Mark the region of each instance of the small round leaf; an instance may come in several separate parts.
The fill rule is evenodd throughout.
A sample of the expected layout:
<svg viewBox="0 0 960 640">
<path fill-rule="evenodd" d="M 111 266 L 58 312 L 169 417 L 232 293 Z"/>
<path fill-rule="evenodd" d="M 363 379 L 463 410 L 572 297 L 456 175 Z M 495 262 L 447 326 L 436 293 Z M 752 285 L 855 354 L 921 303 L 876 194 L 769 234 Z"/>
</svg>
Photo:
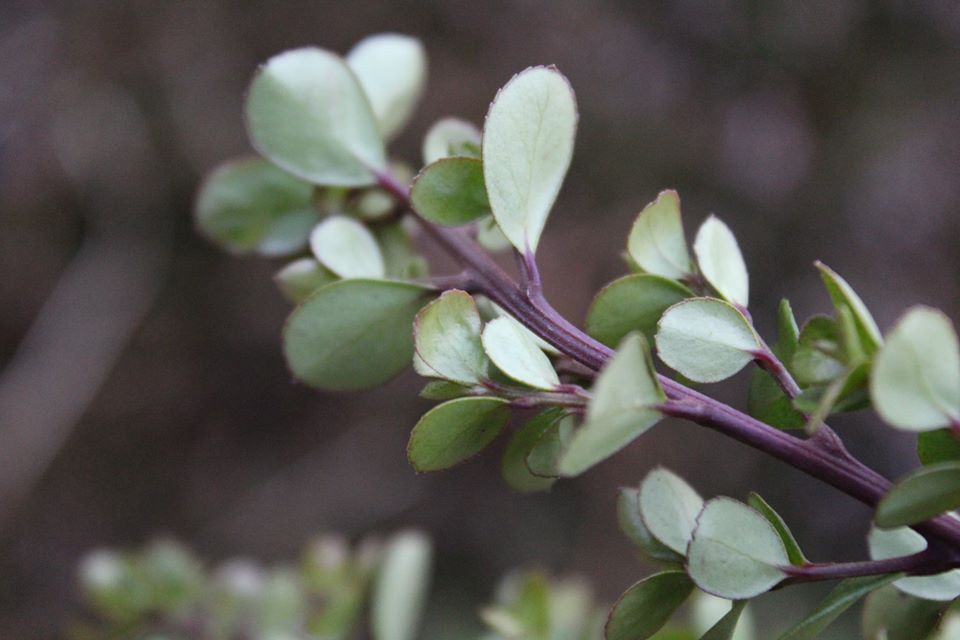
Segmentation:
<svg viewBox="0 0 960 640">
<path fill-rule="evenodd" d="M 654 339 L 658 322 L 665 311 L 674 304 L 694 295 L 686 286 L 667 278 L 649 274 L 633 274 L 618 279 L 605 286 L 594 299 L 586 319 L 586 329 L 590 335 L 608 346 L 616 346 L 630 331 L 641 331 L 648 340 Z"/>
<path fill-rule="evenodd" d="M 649 472 L 641 484 L 638 499 L 640 514 L 646 527 L 657 540 L 678 554 L 685 556 L 698 516 L 703 508 L 704 502 L 698 493 L 679 476 L 664 468 L 659 467 Z"/>
<path fill-rule="evenodd" d="M 316 48 L 301 48 L 276 55 L 265 63 L 256 74 L 249 88 L 245 108 L 248 131 L 254 147 L 263 155 L 285 170 L 309 182 L 321 185 L 350 187 L 371 185 L 376 182 L 375 172 L 384 171 L 387 166 L 384 145 L 368 100 L 353 73 L 340 57 L 328 51 Z"/>
<path fill-rule="evenodd" d="M 489 322 L 484 329 L 482 335 L 483 347 L 491 361 L 505 374 L 512 379 L 535 388 L 551 390 L 561 383 L 549 359 L 527 332 L 517 322 L 505 317 L 500 317 Z"/>
<path fill-rule="evenodd" d="M 729 227 L 712 214 L 701 226 L 696 236 L 693 246 L 701 272 L 710 284 L 724 299 L 743 307 L 748 306 L 749 294 L 749 281 L 747 269 L 736 239 Z"/>
<path fill-rule="evenodd" d="M 653 536 L 644 522 L 640 512 L 639 499 L 640 489 L 622 488 L 619 493 L 617 505 L 618 521 L 621 530 L 638 548 L 642 555 L 655 562 L 678 564 L 683 561 L 683 556 L 670 549 Z"/>
<path fill-rule="evenodd" d="M 555 480 L 538 476 L 532 474 L 527 465 L 526 459 L 530 452 L 538 443 L 547 430 L 551 429 L 564 415 L 563 410 L 559 408 L 554 408 L 541 413 L 518 429 L 510 440 L 506 448 L 502 459 L 501 470 L 503 478 L 514 490 L 522 492 L 532 492 L 545 491 L 551 487 Z"/>
<path fill-rule="evenodd" d="M 565 77 L 552 67 L 532 67 L 516 75 L 500 90 L 489 109 L 483 130 L 482 153 L 484 177 L 493 214 L 504 233 L 519 252 L 535 251 L 548 216 L 559 192 L 571 160 L 577 121 L 577 111 L 573 91 Z"/>
<path fill-rule="evenodd" d="M 369 100 L 382 137 L 387 140 L 393 138 L 409 120 L 425 86 L 427 62 L 423 46 L 418 39 L 400 34 L 389 33 L 369 36 L 358 42 L 346 56 L 346 62 L 354 73 Z"/>
<path fill-rule="evenodd" d="M 950 320 L 938 310 L 919 306 L 909 310 L 887 336 L 887 341 L 876 355 L 869 384 L 874 407 L 885 421 L 897 428 L 912 431 L 928 431 L 954 424 L 960 424 L 960 348 L 956 334 Z"/>
<path fill-rule="evenodd" d="M 296 252 L 305 246 L 311 229 L 317 222 L 317 215 L 311 205 L 313 186 L 281 170 L 262 158 L 250 157 L 225 163 L 216 168 L 205 180 L 198 194 L 195 210 L 195 220 L 199 231 L 228 251 L 238 254 L 255 252 L 267 256 L 285 255 Z"/>
<path fill-rule="evenodd" d="M 378 280 L 342 280 L 325 286 L 315 292 L 289 316 L 284 332 L 284 351 L 289 368 L 297 379 L 312 386 L 333 391 L 346 391 L 372 388 L 387 381 L 409 365 L 413 352 L 411 325 L 416 314 L 432 293 L 430 288 L 416 284 Z"/>
<path fill-rule="evenodd" d="M 665 571 L 648 577 L 636 583 L 623 593 L 611 610 L 605 627 L 605 636 L 607 640 L 641 640 L 652 637 L 670 618 L 673 614 L 686 600 L 693 591 L 693 584 L 683 571 Z"/>
<path fill-rule="evenodd" d="M 692 580 L 704 591 L 727 599 L 747 599 L 764 593 L 786 577 L 780 567 L 789 565 L 789 558 L 780 537 L 765 518 L 747 505 L 728 498 L 721 497 L 708 501 L 701 513 L 688 548 L 688 571 Z"/>
<path fill-rule="evenodd" d="M 490 214 L 490 208 L 483 181 L 483 170 L 480 160 L 463 157 L 449 157 L 440 159 L 425 167 L 415 179 L 411 189 L 411 198 L 414 209 L 423 217 L 435 223 L 447 225 L 460 225 L 472 222 Z"/>
<path fill-rule="evenodd" d="M 481 318 L 473 298 L 463 291 L 449 290 L 423 308 L 414 320 L 414 331 L 416 352 L 425 368 L 418 371 L 424 375 L 441 378 L 464 385 L 478 384 L 487 377 L 489 364 L 481 342 Z"/>
<path fill-rule="evenodd" d="M 880 331 L 874 319 L 860 297 L 846 281 L 834 271 L 819 261 L 814 264 L 819 270 L 823 281 L 833 304 L 838 310 L 843 306 L 849 307 L 854 317 L 856 328 L 861 340 L 867 351 L 868 355 L 873 353 L 883 342 Z"/>
<path fill-rule="evenodd" d="M 315 227 L 310 236 L 311 251 L 320 263 L 341 278 L 382 278 L 387 274 L 383 257 L 375 237 L 364 225 L 352 218 L 342 215 L 330 216 Z"/>
<path fill-rule="evenodd" d="M 656 340 L 659 357 L 669 366 L 688 378 L 697 382 L 717 382 L 735 374 L 755 358 L 754 354 L 762 347 L 762 342 L 745 316 L 732 305 L 720 300 L 711 298 L 693 298 L 676 304 L 665 312 L 658 325 Z"/>
<path fill-rule="evenodd" d="M 274 280 L 281 291 L 288 300 L 296 304 L 302 302 L 320 287 L 333 282 L 337 280 L 337 276 L 311 258 L 301 258 L 290 263 L 274 274 Z"/>
<path fill-rule="evenodd" d="M 885 529 L 915 524 L 960 507 L 960 462 L 945 462 L 920 468 L 896 483 L 878 504 L 874 519 L 877 526 Z"/>
<path fill-rule="evenodd" d="M 428 165 L 442 158 L 454 156 L 462 156 L 480 158 L 481 133 L 476 126 L 469 122 L 455 118 L 446 118 L 438 121 L 430 128 L 424 139 L 422 150 L 424 164 Z"/>
<path fill-rule="evenodd" d="M 646 206 L 635 221 L 628 238 L 627 252 L 637 265 L 647 273 L 677 280 L 690 274 L 691 266 L 681 218 L 679 197 L 675 191 L 669 190 L 660 193 L 655 201 Z"/>
<path fill-rule="evenodd" d="M 509 419 L 510 413 L 508 402 L 500 398 L 486 397 L 465 397 L 446 402 L 435 407 L 422 416 L 413 429 L 407 447 L 408 459 L 418 472 L 436 471 L 446 469 L 462 462 L 477 454 L 496 438 Z"/>
<path fill-rule="evenodd" d="M 928 546 L 923 536 L 909 528 L 903 527 L 887 530 L 872 528 L 868 537 L 868 543 L 871 559 L 879 560 L 910 555 L 923 551 Z M 944 573 L 928 576 L 903 578 L 894 582 L 894 586 L 902 592 L 915 597 L 935 601 L 948 601 L 960 597 L 960 570 L 955 569 Z"/>
</svg>

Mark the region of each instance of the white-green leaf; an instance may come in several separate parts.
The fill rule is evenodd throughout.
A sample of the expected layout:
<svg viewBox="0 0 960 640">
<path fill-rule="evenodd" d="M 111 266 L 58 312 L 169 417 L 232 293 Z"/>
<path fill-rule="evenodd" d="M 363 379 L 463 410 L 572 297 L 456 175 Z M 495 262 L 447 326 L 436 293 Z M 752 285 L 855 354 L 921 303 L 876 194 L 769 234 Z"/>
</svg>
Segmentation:
<svg viewBox="0 0 960 640">
<path fill-rule="evenodd" d="M 693 298 L 678 303 L 667 310 L 659 321 L 656 342 L 659 357 L 669 366 L 695 382 L 717 382 L 735 374 L 754 359 L 756 352 L 762 348 L 762 342 L 749 321 L 740 311 L 727 302 L 711 298 Z"/>
<path fill-rule="evenodd" d="M 923 467 L 913 472 L 906 477 L 898 481 L 878 503 L 874 519 L 878 527 L 887 528 L 916 524 L 960 507 L 960 462 L 949 461 Z"/>
<path fill-rule="evenodd" d="M 553 67 L 532 67 L 516 75 L 498 93 L 488 112 L 483 130 L 482 155 L 485 182 L 493 214 L 504 233 L 519 252 L 535 251 L 548 216 L 559 192 L 572 156 L 577 120 L 576 104 L 573 92 L 566 78 Z"/>
<path fill-rule="evenodd" d="M 518 324 L 504 317 L 491 320 L 483 330 L 482 338 L 483 347 L 491 361 L 505 374 L 512 379 L 535 388 L 551 390 L 561 383 L 548 357 Z"/>
<path fill-rule="evenodd" d="M 667 399 L 657 379 L 645 340 L 637 333 L 626 337 L 614 356 L 598 375 L 592 391 L 593 397 L 588 407 L 585 423 L 575 434 L 568 446 L 562 453 L 559 462 L 560 473 L 567 476 L 576 475 L 620 450 L 659 421 L 661 415 L 654 407 Z"/>
<path fill-rule="evenodd" d="M 547 431 L 554 427 L 564 414 L 561 408 L 554 407 L 538 415 L 530 420 L 514 433 L 505 449 L 501 463 L 501 473 L 503 478 L 514 490 L 526 493 L 531 492 L 544 491 L 551 487 L 555 479 L 533 475 L 527 465 L 526 458 Z"/>
<path fill-rule="evenodd" d="M 317 221 L 317 214 L 311 205 L 313 186 L 281 170 L 269 162 L 258 157 L 249 157 L 225 163 L 216 168 L 204 181 L 196 200 L 195 217 L 198 230 L 227 250 L 239 254 L 254 252 L 268 256 L 285 255 L 299 251 L 306 245 L 310 230 Z"/>
<path fill-rule="evenodd" d="M 357 43 L 346 57 L 346 61 L 358 79 L 369 100 L 381 134 L 385 141 L 393 138 L 409 120 L 425 86 L 427 66 L 426 55 L 422 44 L 418 39 L 398 34 L 390 33 L 369 36 Z"/>
<path fill-rule="evenodd" d="M 512 247 L 509 239 L 505 236 L 492 215 L 490 215 L 476 222 L 477 234 L 477 241 L 481 246 L 489 251 L 496 252 L 504 251 Z"/>
<path fill-rule="evenodd" d="M 840 276 L 826 265 L 820 262 L 815 262 L 816 267 L 820 270 L 822 278 L 832 302 L 837 309 L 844 305 L 849 307 L 854 317 L 858 332 L 868 355 L 873 354 L 883 341 L 879 328 L 863 301 L 848 283 Z"/>
<path fill-rule="evenodd" d="M 659 541 L 649 530 L 642 517 L 639 504 L 640 490 L 632 488 L 621 488 L 618 497 L 617 505 L 618 523 L 622 532 L 637 546 L 641 554 L 651 561 L 675 564 L 679 564 L 683 559 L 683 554 L 678 554 Z"/>
<path fill-rule="evenodd" d="M 310 244 L 313 254 L 321 264 L 341 278 L 384 278 L 386 271 L 383 257 L 375 237 L 363 224 L 347 216 L 338 215 L 329 217 L 315 227 L 310 236 Z"/>
<path fill-rule="evenodd" d="M 428 538 L 420 532 L 410 531 L 394 535 L 384 550 L 373 591 L 371 607 L 371 629 L 374 640 L 412 640 L 419 636 L 419 629 L 429 587 L 432 558 L 432 547 Z"/>
<path fill-rule="evenodd" d="M 744 307 L 748 307 L 749 295 L 749 281 L 747 269 L 736 238 L 728 226 L 711 214 L 698 230 L 693 247 L 701 272 L 713 288 L 726 300 Z"/>
<path fill-rule="evenodd" d="M 422 152 L 424 165 L 428 165 L 442 158 L 454 156 L 479 157 L 481 138 L 480 130 L 472 123 L 456 118 L 445 118 L 436 122 L 428 131 L 423 142 Z"/>
<path fill-rule="evenodd" d="M 649 472 L 641 484 L 639 495 L 639 504 L 640 514 L 646 527 L 655 538 L 672 550 L 685 556 L 698 516 L 703 508 L 704 502 L 698 493 L 680 477 L 665 468 L 659 467 Z"/>
<path fill-rule="evenodd" d="M 721 497 L 708 501 L 701 513 L 688 548 L 688 571 L 692 580 L 704 591 L 727 599 L 747 599 L 764 593 L 787 577 L 780 568 L 789 565 L 789 558 L 780 537 L 765 518 L 747 505 L 728 498 Z"/>
<path fill-rule="evenodd" d="M 927 543 L 923 536 L 908 527 L 884 530 L 873 527 L 867 539 L 871 558 L 877 560 L 911 555 L 926 550 Z M 955 569 L 947 572 L 931 576 L 903 578 L 894 582 L 894 586 L 904 593 L 921 599 L 937 601 L 948 601 L 960 597 L 960 570 Z"/>
<path fill-rule="evenodd" d="M 284 351 L 289 368 L 296 378 L 312 386 L 333 391 L 346 391 L 370 388 L 385 382 L 409 365 L 413 352 L 411 324 L 417 312 L 432 294 L 432 289 L 422 285 L 381 280 L 342 280 L 320 288 L 290 314 L 284 332 Z"/>
<path fill-rule="evenodd" d="M 416 353 L 423 365 L 418 373 L 441 378 L 464 385 L 478 384 L 487 377 L 489 362 L 481 342 L 482 321 L 474 300 L 469 294 L 458 290 L 451 290 L 443 293 L 440 297 L 423 308 L 414 321 L 414 330 Z"/>
<path fill-rule="evenodd" d="M 514 325 L 517 330 L 522 332 L 526 335 L 528 339 L 533 341 L 541 350 L 551 355 L 560 355 L 559 350 L 545 341 L 528 329 L 505 310 L 494 302 L 488 301 L 493 310 L 498 317 L 507 319 Z"/>
<path fill-rule="evenodd" d="M 960 422 L 960 348 L 952 323 L 941 311 L 919 306 L 909 310 L 887 336 L 887 340 L 875 357 L 870 383 L 870 389 L 874 407 L 884 420 L 896 428 L 912 431 L 929 431 Z"/>
<path fill-rule="evenodd" d="M 311 294 L 322 286 L 338 280 L 336 275 L 311 258 L 301 258 L 290 263 L 274 274 L 274 280 L 281 291 L 288 300 L 297 304 L 305 300 Z"/>
<path fill-rule="evenodd" d="M 679 196 L 676 191 L 668 190 L 660 193 L 655 201 L 645 207 L 634 223 L 629 236 L 627 246 L 629 255 L 641 269 L 648 273 L 678 280 L 690 274 L 691 268 L 690 259 L 682 225 Z"/>
<path fill-rule="evenodd" d="M 301 48 L 276 55 L 260 68 L 249 87 L 245 108 L 248 131 L 254 147 L 263 155 L 290 173 L 315 184 L 348 187 L 365 186 L 376 183 L 375 173 L 384 171 L 387 166 L 384 146 L 368 99 L 353 73 L 340 57 L 328 51 L 315 48 Z"/>
</svg>

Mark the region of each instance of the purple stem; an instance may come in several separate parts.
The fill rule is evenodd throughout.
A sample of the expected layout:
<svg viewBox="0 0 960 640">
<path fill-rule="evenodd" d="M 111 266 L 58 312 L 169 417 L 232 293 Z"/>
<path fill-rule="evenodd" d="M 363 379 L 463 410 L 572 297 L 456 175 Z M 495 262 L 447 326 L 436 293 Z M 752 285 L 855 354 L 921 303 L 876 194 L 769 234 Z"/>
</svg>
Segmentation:
<svg viewBox="0 0 960 640">
<path fill-rule="evenodd" d="M 932 575 L 950 570 L 956 566 L 955 560 L 951 562 L 951 557 L 927 550 L 911 555 L 878 560 L 841 563 L 810 563 L 799 566 L 784 566 L 780 569 L 789 576 L 790 582 L 809 582 L 898 573 L 904 573 L 910 575 Z"/>
<path fill-rule="evenodd" d="M 658 373 L 658 378 L 669 400 L 659 407 L 663 414 L 685 419 L 720 432 L 783 461 L 870 506 L 875 506 L 891 487 L 890 482 L 848 453 L 839 441 L 829 434 L 804 440 L 779 430 L 725 404 L 702 394 Z M 437 226 L 417 216 L 426 231 L 449 253 L 471 271 L 479 290 L 509 312 L 530 330 L 574 360 L 594 371 L 599 371 L 613 355 L 613 351 L 576 328 L 552 308 L 539 291 L 527 292 L 462 230 Z M 960 558 L 960 521 L 943 515 L 912 527 L 924 536 L 945 542 Z M 388 175 L 381 175 L 380 185 L 410 207 L 408 189 Z"/>
</svg>

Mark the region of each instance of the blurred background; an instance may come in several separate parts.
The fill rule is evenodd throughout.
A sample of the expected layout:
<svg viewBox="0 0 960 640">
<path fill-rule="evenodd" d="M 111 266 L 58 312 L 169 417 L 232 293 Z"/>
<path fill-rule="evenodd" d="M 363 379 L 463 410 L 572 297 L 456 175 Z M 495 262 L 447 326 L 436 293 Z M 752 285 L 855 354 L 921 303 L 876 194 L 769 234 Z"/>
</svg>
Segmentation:
<svg viewBox="0 0 960 640">
<path fill-rule="evenodd" d="M 193 233 L 190 207 L 199 178 L 220 161 L 248 151 L 241 115 L 243 90 L 256 64 L 286 48 L 314 44 L 344 52 L 364 34 L 395 30 L 423 38 L 432 64 L 428 88 L 417 116 L 392 151 L 416 163 L 421 136 L 435 119 L 454 114 L 480 123 L 495 92 L 512 74 L 531 64 L 554 63 L 569 77 L 578 94 L 581 116 L 575 159 L 540 251 L 548 296 L 570 319 L 581 321 L 593 292 L 625 270 L 618 256 L 635 214 L 663 188 L 679 189 L 689 230 L 714 211 L 735 230 L 751 269 L 753 317 L 768 330 L 778 298 L 788 295 L 801 318 L 830 308 L 811 261 L 822 258 L 857 287 L 884 329 L 911 303 L 931 303 L 957 318 L 960 302 L 960 7 L 954 0 L 895 0 L 546 2 L 226 0 L 43 2 L 7 0 L 0 5 L 0 571 L 0 638 L 52 637 L 78 612 L 75 563 L 93 547 L 139 545 L 163 533 L 187 542 L 211 562 L 238 555 L 293 560 L 313 534 L 337 530 L 351 537 L 413 525 L 429 531 L 440 549 L 428 638 L 454 637 L 474 623 L 475 606 L 488 599 L 498 576 L 517 564 L 585 574 L 609 600 L 646 572 L 615 527 L 615 488 L 636 483 L 653 464 L 664 464 L 684 475 L 706 495 L 761 492 L 785 517 L 813 559 L 861 558 L 869 511 L 777 462 L 686 423 L 665 423 L 629 449 L 577 480 L 560 483 L 549 495 L 518 496 L 503 486 L 494 452 L 443 474 L 416 476 L 404 460 L 408 429 L 430 404 L 415 397 L 420 381 L 410 372 L 375 392 L 329 396 L 292 383 L 281 356 L 279 333 L 289 308 L 270 282 L 276 263 L 226 256 Z M 916 464 L 911 442 L 864 415 L 834 421 L 854 452 L 891 477 Z M 783 628 L 822 586 L 765 596 L 757 612 L 762 630 Z M 715 389 L 722 398 L 742 404 L 745 379 Z M 851 620 L 834 637 L 851 637 Z"/>
</svg>

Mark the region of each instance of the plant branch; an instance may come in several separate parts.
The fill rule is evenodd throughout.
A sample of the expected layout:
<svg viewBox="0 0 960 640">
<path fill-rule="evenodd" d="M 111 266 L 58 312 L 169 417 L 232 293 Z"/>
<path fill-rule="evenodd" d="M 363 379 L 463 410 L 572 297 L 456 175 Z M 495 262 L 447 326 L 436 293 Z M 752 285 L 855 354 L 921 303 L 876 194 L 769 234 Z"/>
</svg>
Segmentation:
<svg viewBox="0 0 960 640">
<path fill-rule="evenodd" d="M 824 445 L 823 439 L 802 440 L 755 419 L 746 414 L 658 373 L 658 378 L 669 399 L 658 408 L 666 415 L 686 419 L 724 434 L 781 460 L 870 506 L 875 506 L 890 487 L 890 482 L 842 449 Z M 462 230 L 437 226 L 417 216 L 424 228 L 438 243 L 471 272 L 480 290 L 540 337 L 580 364 L 598 372 L 613 355 L 613 351 L 576 328 L 552 308 L 539 291 L 530 295 Z M 960 522 L 944 515 L 912 527 L 926 537 L 944 541 L 960 555 Z M 408 188 L 388 175 L 381 175 L 379 184 L 409 207 Z"/>
<path fill-rule="evenodd" d="M 956 565 L 945 556 L 928 549 L 911 555 L 878 560 L 837 563 L 809 563 L 799 566 L 784 566 L 780 569 L 789 576 L 788 583 L 809 582 L 898 573 L 916 576 L 932 575 L 950 570 Z"/>
</svg>

